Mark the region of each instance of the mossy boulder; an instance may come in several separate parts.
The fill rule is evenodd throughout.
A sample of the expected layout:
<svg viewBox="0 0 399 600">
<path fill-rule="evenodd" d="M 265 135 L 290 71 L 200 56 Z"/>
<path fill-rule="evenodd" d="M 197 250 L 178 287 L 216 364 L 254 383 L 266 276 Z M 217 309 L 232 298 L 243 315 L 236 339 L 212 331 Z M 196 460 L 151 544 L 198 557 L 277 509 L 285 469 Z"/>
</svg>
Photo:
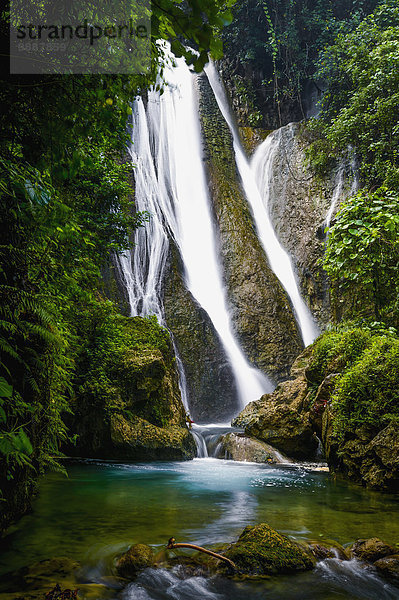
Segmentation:
<svg viewBox="0 0 399 600">
<path fill-rule="evenodd" d="M 399 415 L 398 391 L 399 387 L 399 341 L 396 337 L 353 326 L 343 326 L 339 329 L 327 332 L 315 342 L 311 363 L 305 374 L 309 383 L 309 398 L 317 385 L 317 394 L 313 398 L 312 411 L 321 411 L 322 433 L 321 437 L 326 457 L 330 468 L 368 487 L 393 492 L 399 490 L 399 432 L 397 426 Z"/>
<path fill-rule="evenodd" d="M 77 445 L 66 448 L 67 454 L 91 457 L 142 460 L 171 459 L 187 459 L 195 456 L 195 445 L 185 423 L 185 411 L 182 403 L 173 346 L 168 331 L 158 324 L 156 318 L 126 317 L 112 313 L 97 323 L 95 315 L 90 316 L 94 324 L 88 323 L 94 331 L 85 351 L 87 364 L 80 366 L 82 382 L 72 403 L 74 416 L 68 424 L 70 432 L 78 434 Z"/>
<path fill-rule="evenodd" d="M 201 74 L 198 78 L 199 102 L 199 113 L 204 142 L 204 158 L 208 173 L 209 189 L 219 241 L 219 247 L 233 328 L 243 349 L 250 362 L 277 381 L 281 381 L 288 376 L 290 367 L 303 347 L 302 341 L 290 303 L 286 293 L 270 266 L 256 232 L 248 203 L 243 190 L 237 170 L 231 133 L 220 111 L 206 76 Z"/>
<path fill-rule="evenodd" d="M 394 547 L 384 542 L 377 537 L 362 540 L 358 540 L 347 549 L 357 558 L 364 561 L 373 563 L 380 559 L 396 553 L 398 551 Z"/>
<path fill-rule="evenodd" d="M 175 460 L 190 459 L 195 456 L 195 444 L 193 438 L 187 428 L 177 425 L 170 425 L 166 427 L 159 427 L 139 417 L 131 417 L 127 419 L 118 413 L 111 417 L 110 430 L 114 450 L 112 456 L 134 460 Z"/>
<path fill-rule="evenodd" d="M 266 524 L 262 523 L 255 526 L 249 526 L 244 529 L 238 540 L 224 555 L 235 563 L 241 573 L 255 576 L 291 573 L 309 570 L 314 567 L 315 561 L 312 557 L 295 543 Z"/>
<path fill-rule="evenodd" d="M 395 554 L 380 559 L 374 562 L 374 566 L 378 571 L 380 575 L 392 581 L 397 584 L 399 581 L 399 554 Z"/>
<path fill-rule="evenodd" d="M 132 579 L 136 577 L 139 572 L 153 565 L 154 561 L 154 554 L 152 548 L 144 544 L 135 544 L 129 548 L 129 550 L 119 557 L 116 564 L 116 568 L 119 575 L 125 578 Z"/>
</svg>

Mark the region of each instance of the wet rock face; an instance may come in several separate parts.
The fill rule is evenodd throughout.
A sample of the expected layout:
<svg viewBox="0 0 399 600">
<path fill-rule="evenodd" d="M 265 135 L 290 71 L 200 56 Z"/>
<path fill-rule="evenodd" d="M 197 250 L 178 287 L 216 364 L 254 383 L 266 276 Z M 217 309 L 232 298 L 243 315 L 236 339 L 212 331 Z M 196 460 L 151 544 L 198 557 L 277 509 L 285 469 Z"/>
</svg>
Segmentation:
<svg viewBox="0 0 399 600">
<path fill-rule="evenodd" d="M 291 124 L 280 129 L 280 143 L 273 162 L 272 173 L 272 183 L 269 204 L 272 222 L 280 242 L 290 255 L 297 273 L 302 295 L 320 325 L 326 325 L 331 317 L 331 312 L 326 275 L 318 261 L 323 256 L 325 245 L 324 221 L 331 202 L 334 186 L 333 178 L 321 182 L 316 180 L 306 165 L 306 144 L 300 134 L 301 124 Z"/>
<path fill-rule="evenodd" d="M 318 441 L 314 433 L 314 428 L 311 422 L 308 403 L 308 387 L 305 375 L 305 370 L 311 351 L 308 347 L 295 362 L 291 370 L 291 375 L 297 377 L 292 380 L 288 380 L 280 384 L 272 394 L 266 394 L 259 400 L 248 404 L 233 422 L 233 426 L 244 428 L 245 434 L 263 441 L 273 446 L 291 457 L 300 459 L 313 458 L 318 445 Z"/>
<path fill-rule="evenodd" d="M 252 575 L 263 575 L 285 573 L 291 573 L 309 570 L 314 567 L 315 561 L 299 546 L 266 524 L 262 523 L 253 527 L 245 527 L 237 542 L 224 554 L 235 563 L 241 573 Z"/>
<path fill-rule="evenodd" d="M 186 287 L 182 273 L 182 268 L 173 244 L 166 271 L 164 290 L 164 305 L 166 322 L 173 335 L 175 343 L 185 371 L 190 414 L 194 421 L 199 423 L 228 421 L 239 409 L 239 401 L 234 376 L 218 335 L 208 315 L 199 305 Z"/>
<path fill-rule="evenodd" d="M 237 172 L 231 134 L 220 112 L 205 75 L 198 77 L 198 86 L 200 98 L 199 110 L 204 143 L 204 157 L 208 172 L 209 187 L 219 239 L 219 248 L 223 265 L 232 321 L 239 341 L 251 363 L 277 381 L 281 381 L 289 375 L 289 369 L 302 347 L 302 341 L 287 296 L 280 283 L 270 268 L 265 254 L 256 234 L 250 213 Z"/>
<path fill-rule="evenodd" d="M 219 454 L 219 458 L 227 458 L 238 461 L 274 464 L 285 462 L 284 457 L 271 446 L 259 440 L 253 439 L 242 434 L 230 433 L 221 438 Z"/>
</svg>

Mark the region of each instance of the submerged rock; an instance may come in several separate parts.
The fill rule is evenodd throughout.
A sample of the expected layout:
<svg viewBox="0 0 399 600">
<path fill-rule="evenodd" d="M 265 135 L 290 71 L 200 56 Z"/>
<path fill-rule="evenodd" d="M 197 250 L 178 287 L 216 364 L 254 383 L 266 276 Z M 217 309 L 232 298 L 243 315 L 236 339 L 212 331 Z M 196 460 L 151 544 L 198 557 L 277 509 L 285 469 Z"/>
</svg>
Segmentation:
<svg viewBox="0 0 399 600">
<path fill-rule="evenodd" d="M 375 562 L 374 565 L 377 569 L 380 575 L 386 578 L 391 580 L 396 583 L 399 582 L 399 554 L 395 554 L 380 559 Z"/>
<path fill-rule="evenodd" d="M 243 434 L 229 433 L 221 438 L 220 443 L 218 457 L 223 458 L 227 458 L 237 461 L 274 464 L 288 462 L 276 449 L 269 445 L 256 439 L 248 437 Z"/>
<path fill-rule="evenodd" d="M 116 567 L 119 575 L 126 578 L 134 578 L 141 571 L 153 565 L 154 561 L 154 554 L 152 548 L 144 544 L 135 544 L 117 560 Z"/>
<path fill-rule="evenodd" d="M 24 567 L 14 572 L 8 573 L 0 577 L 0 591 L 16 593 L 25 592 L 29 592 L 29 596 L 36 597 L 44 597 L 44 594 L 54 588 L 57 583 L 63 588 L 71 588 L 76 587 L 76 581 L 75 576 L 80 567 L 80 563 L 68 557 L 54 557 Z"/>
<path fill-rule="evenodd" d="M 225 554 L 231 560 L 235 563 L 241 573 L 255 576 L 264 575 L 290 573 L 309 570 L 315 566 L 315 560 L 294 542 L 276 531 L 267 524 L 263 523 L 253 527 L 249 526 L 245 528 L 238 540 Z"/>
</svg>

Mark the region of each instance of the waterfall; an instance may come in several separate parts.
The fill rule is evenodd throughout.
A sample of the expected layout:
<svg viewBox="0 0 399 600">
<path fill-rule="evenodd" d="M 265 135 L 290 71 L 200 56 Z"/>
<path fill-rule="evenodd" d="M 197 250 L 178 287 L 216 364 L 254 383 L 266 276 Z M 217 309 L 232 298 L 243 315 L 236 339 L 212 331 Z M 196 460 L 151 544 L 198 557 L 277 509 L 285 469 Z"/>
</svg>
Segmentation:
<svg viewBox="0 0 399 600">
<path fill-rule="evenodd" d="M 342 197 L 345 191 L 345 185 L 348 172 L 350 177 L 352 177 L 352 183 L 348 193 L 346 195 L 348 198 L 357 192 L 359 185 L 357 170 L 356 158 L 352 148 L 348 148 L 348 152 L 349 158 L 342 159 L 339 165 L 335 176 L 333 193 L 330 206 L 325 218 L 324 224 L 326 229 L 330 228 L 332 218 L 336 211 L 337 205 L 339 201 Z"/>
<path fill-rule="evenodd" d="M 222 273 L 217 254 L 214 229 L 202 156 L 202 147 L 197 100 L 194 90 L 194 77 L 182 59 L 176 59 L 176 67 L 166 67 L 164 75 L 168 83 L 162 95 L 154 90 L 150 91 L 146 109 L 141 98 L 136 99 L 133 106 L 131 156 L 134 167 L 136 208 L 140 211 L 147 211 L 150 215 L 149 221 L 135 232 L 133 249 L 118 257 L 118 268 L 127 288 L 132 315 L 143 315 L 156 314 L 160 322 L 164 323 L 162 301 L 160 295 L 169 245 L 168 238 L 172 238 L 181 256 L 185 271 L 186 286 L 194 297 L 208 314 L 220 338 L 233 370 L 242 407 L 249 402 L 272 390 L 274 386 L 261 372 L 250 366 L 233 334 L 227 306 Z"/>
<path fill-rule="evenodd" d="M 268 258 L 271 267 L 289 296 L 301 333 L 303 341 L 306 346 L 313 342 L 318 335 L 319 331 L 310 311 L 301 296 L 290 257 L 278 240 L 271 222 L 268 205 L 272 187 L 271 183 L 273 172 L 273 160 L 280 143 L 280 131 L 273 132 L 257 149 L 250 165 L 242 146 L 229 107 L 225 92 L 216 69 L 213 63 L 209 63 L 205 69 L 211 86 L 220 109 L 232 134 L 237 165 L 246 197 L 251 208 L 258 235 Z"/>
</svg>

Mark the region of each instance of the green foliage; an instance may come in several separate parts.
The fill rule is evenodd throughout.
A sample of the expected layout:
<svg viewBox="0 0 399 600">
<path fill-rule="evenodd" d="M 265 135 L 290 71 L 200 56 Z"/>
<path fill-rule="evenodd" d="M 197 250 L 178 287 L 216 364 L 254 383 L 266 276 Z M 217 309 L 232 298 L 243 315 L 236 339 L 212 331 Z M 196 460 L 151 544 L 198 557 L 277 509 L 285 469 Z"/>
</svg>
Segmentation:
<svg viewBox="0 0 399 600">
<path fill-rule="evenodd" d="M 311 155 L 312 161 L 321 171 L 330 159 L 346 151 L 349 145 L 354 148 L 360 160 L 360 172 L 363 183 L 368 186 L 383 185 L 395 190 L 399 191 L 399 164 L 398 119 L 397 108 L 399 101 L 399 2 L 395 0 L 383 0 L 371 16 L 363 20 L 353 32 L 339 35 L 332 45 L 326 47 L 320 59 L 317 76 L 329 86 L 323 97 L 321 116 L 314 128 L 322 139 L 314 145 Z"/>
<path fill-rule="evenodd" d="M 335 391 L 332 401 L 332 406 L 335 417 L 335 433 L 342 438 L 361 425 L 369 427 L 377 432 L 393 421 L 399 422 L 399 339 L 385 336 L 374 337 L 371 344 L 358 359 L 341 377 Z"/>
<path fill-rule="evenodd" d="M 245 76 L 263 73 L 259 81 L 258 100 L 260 105 L 263 99 L 273 100 L 279 113 L 283 104 L 297 107 L 300 115 L 302 108 L 302 98 L 306 85 L 313 79 L 320 51 L 328 44 L 332 43 L 338 34 L 352 31 L 376 5 L 376 0 L 343 0 L 338 2 L 331 0 L 248 0 L 237 4 L 233 8 L 234 19 L 230 27 L 223 32 L 225 43 L 225 52 L 230 73 Z"/>
<path fill-rule="evenodd" d="M 358 358 L 370 344 L 372 339 L 370 331 L 366 328 L 360 328 L 346 323 L 338 327 L 333 328 L 322 335 L 317 341 L 314 346 L 312 357 L 312 363 L 308 375 L 309 379 L 315 382 L 319 385 L 328 374 L 335 373 L 339 373 Z"/>
<path fill-rule="evenodd" d="M 381 323 L 371 322 L 362 326 L 344 323 L 323 334 L 315 343 L 312 356 L 312 362 L 307 373 L 307 378 L 318 386 L 328 374 L 338 374 L 335 384 L 335 388 L 331 401 L 331 406 L 334 416 L 334 433 L 339 440 L 350 439 L 357 428 L 365 426 L 376 433 L 390 423 L 399 420 L 399 340 L 395 332 L 384 329 Z"/>
<path fill-rule="evenodd" d="M 335 295 L 349 306 L 352 315 L 370 316 L 374 315 L 377 321 L 383 320 L 396 327 L 397 321 L 399 282 L 399 194 L 381 187 L 373 193 L 362 190 L 343 204 L 330 231 L 324 262 L 325 268 L 335 287 Z"/>
</svg>

